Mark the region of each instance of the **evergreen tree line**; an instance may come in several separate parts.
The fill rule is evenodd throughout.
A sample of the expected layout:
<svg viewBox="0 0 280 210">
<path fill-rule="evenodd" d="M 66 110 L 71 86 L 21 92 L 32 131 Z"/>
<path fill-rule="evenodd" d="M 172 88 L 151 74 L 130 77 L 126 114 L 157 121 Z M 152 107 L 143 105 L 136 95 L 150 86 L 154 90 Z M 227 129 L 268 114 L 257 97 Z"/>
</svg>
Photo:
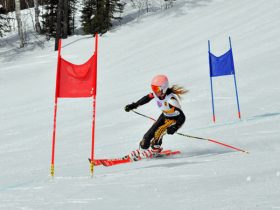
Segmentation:
<svg viewBox="0 0 280 210">
<path fill-rule="evenodd" d="M 77 0 L 44 0 L 44 12 L 42 15 L 42 29 L 41 33 L 46 35 L 47 39 L 50 39 L 52 37 L 56 37 L 63 38 L 67 38 L 68 35 L 72 35 L 74 33 L 75 25 L 75 16 Z"/>
<path fill-rule="evenodd" d="M 20 2 L 20 9 L 29 8 L 35 6 L 35 23 L 36 32 L 46 35 L 47 39 L 56 38 L 56 42 L 59 38 L 66 38 L 74 33 L 75 25 L 75 14 L 77 10 L 77 6 L 78 0 L 16 0 Z M 82 4 L 81 13 L 82 11 L 81 19 L 83 30 L 86 34 L 103 34 L 110 30 L 114 21 L 120 21 L 125 4 L 120 0 L 82 0 Z M 15 10 L 15 0 L 0 0 L 0 37 L 6 29 L 8 24 L 7 17 L 4 15 Z M 131 4 L 135 7 L 137 7 L 141 12 L 145 6 L 148 13 L 151 0 L 130 0 Z M 161 0 L 166 5 L 172 5 L 175 0 Z M 57 42 L 56 43 L 56 50 L 57 48 Z M 40 23 L 39 20 L 39 15 L 40 17 Z"/>
<path fill-rule="evenodd" d="M 112 26 L 114 20 L 119 20 L 121 19 L 119 14 L 123 12 L 124 4 L 119 1 L 121 0 L 83 0 L 82 14 L 81 18 L 83 30 L 86 34 L 93 34 L 97 33 L 102 34 L 106 33 Z M 48 38 L 49 37 L 58 37 L 65 38 L 69 35 L 72 35 L 74 33 L 75 25 L 75 16 L 77 0 L 45 0 L 45 12 L 42 16 L 43 20 L 43 28 L 42 32 L 46 34 Z M 58 21 L 61 25 L 57 24 Z"/>
<path fill-rule="evenodd" d="M 44 8 L 40 15 L 41 19 L 41 25 L 37 31 L 37 25 L 35 30 L 39 33 L 46 35 L 47 39 L 54 38 L 65 38 L 69 35 L 71 35 L 74 33 L 75 25 L 75 15 L 77 8 L 77 0 L 37 0 L 38 4 Z M 86 34 L 93 34 L 98 33 L 102 34 L 107 32 L 112 26 L 114 20 L 120 20 L 120 12 L 121 14 L 125 5 L 119 1 L 121 0 L 83 0 L 82 5 L 82 15 L 81 19 L 83 28 Z M 15 0 L 0 0 L 0 37 L 3 31 L 5 31 L 5 27 L 8 23 L 5 16 L 8 12 L 15 11 Z M 35 0 L 20 0 L 20 7 L 21 9 L 33 7 Z"/>
<path fill-rule="evenodd" d="M 93 34 L 98 33 L 103 34 L 107 32 L 112 26 L 112 22 L 115 20 L 121 20 L 120 14 L 123 12 L 124 6 L 125 4 L 120 2 L 120 0 L 83 0 L 84 6 L 82 10 L 82 14 L 81 19 L 83 28 L 85 33 L 88 34 Z"/>
</svg>

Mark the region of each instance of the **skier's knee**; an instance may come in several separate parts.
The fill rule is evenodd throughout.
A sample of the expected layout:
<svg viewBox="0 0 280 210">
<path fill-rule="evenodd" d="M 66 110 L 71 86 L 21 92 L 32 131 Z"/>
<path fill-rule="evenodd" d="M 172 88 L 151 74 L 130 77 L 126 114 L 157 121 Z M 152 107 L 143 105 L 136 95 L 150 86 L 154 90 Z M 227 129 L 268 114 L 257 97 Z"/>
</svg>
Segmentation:
<svg viewBox="0 0 280 210">
<path fill-rule="evenodd" d="M 143 149 L 148 149 L 150 146 L 150 142 L 145 140 L 144 138 L 140 143 L 140 148 Z"/>
</svg>

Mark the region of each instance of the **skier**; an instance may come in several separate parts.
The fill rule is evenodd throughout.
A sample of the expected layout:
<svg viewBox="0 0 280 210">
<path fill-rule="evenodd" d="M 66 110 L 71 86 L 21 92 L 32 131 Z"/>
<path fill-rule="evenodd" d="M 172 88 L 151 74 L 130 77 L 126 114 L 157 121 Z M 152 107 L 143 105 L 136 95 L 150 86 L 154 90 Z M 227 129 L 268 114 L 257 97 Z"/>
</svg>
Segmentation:
<svg viewBox="0 0 280 210">
<path fill-rule="evenodd" d="M 172 135 L 182 126 L 185 121 L 185 116 L 180 106 L 178 98 L 181 98 L 181 94 L 182 95 L 188 92 L 188 91 L 181 87 L 174 84 L 170 89 L 168 79 L 165 75 L 156 75 L 152 80 L 151 84 L 152 92 L 139 100 L 125 106 L 125 111 L 128 112 L 155 99 L 157 105 L 162 111 L 162 113 L 157 120 L 146 133 L 141 141 L 138 149 L 130 153 L 130 158 L 136 161 L 143 158 L 147 158 L 157 156 L 161 152 L 163 148 L 161 147 L 163 135 L 166 133 Z"/>
</svg>

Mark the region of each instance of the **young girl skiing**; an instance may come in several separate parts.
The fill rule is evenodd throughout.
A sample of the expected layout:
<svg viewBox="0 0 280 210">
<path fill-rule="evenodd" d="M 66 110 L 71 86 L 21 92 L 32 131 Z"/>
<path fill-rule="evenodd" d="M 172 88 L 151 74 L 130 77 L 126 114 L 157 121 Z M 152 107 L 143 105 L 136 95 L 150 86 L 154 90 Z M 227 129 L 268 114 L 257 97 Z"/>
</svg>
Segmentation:
<svg viewBox="0 0 280 210">
<path fill-rule="evenodd" d="M 169 84 L 168 79 L 165 75 L 156 75 L 152 80 L 151 84 L 152 92 L 139 100 L 130 104 L 125 106 L 125 111 L 128 112 L 136 108 L 149 102 L 154 98 L 158 107 L 158 108 L 162 110 L 162 113 L 157 120 L 152 126 L 146 133 L 140 143 L 139 149 L 134 151 L 130 154 L 130 158 L 134 160 L 138 160 L 144 158 L 151 157 L 155 156 L 162 151 L 162 147 L 161 147 L 163 135 L 166 133 L 172 135 L 182 126 L 185 121 L 185 116 L 180 106 L 178 98 L 182 98 L 180 96 L 188 92 L 188 91 L 181 87 L 175 85 L 169 88 Z"/>
</svg>

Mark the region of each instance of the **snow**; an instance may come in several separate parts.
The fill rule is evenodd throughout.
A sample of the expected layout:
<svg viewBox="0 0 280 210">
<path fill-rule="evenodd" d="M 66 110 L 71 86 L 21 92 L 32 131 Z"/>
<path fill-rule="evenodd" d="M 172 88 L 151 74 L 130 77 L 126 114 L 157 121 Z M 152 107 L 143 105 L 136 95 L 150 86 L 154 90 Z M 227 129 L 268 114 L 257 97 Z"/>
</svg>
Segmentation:
<svg viewBox="0 0 280 210">
<path fill-rule="evenodd" d="M 99 39 L 99 60 L 95 154 L 97 158 L 122 156 L 136 148 L 143 135 L 153 122 L 133 113 L 126 113 L 123 109 L 126 104 L 137 100 L 150 91 L 149 83 L 153 76 L 159 73 L 168 75 L 171 84 L 180 84 L 191 90 L 181 103 L 188 119 L 179 132 L 214 139 L 250 151 L 249 155 L 209 142 L 186 138 L 176 135 L 165 137 L 163 146 L 168 149 L 180 149 L 183 154 L 169 158 L 145 161 L 112 167 L 95 167 L 94 177 L 90 176 L 89 165 L 87 159 L 90 155 L 92 103 L 92 99 L 59 99 L 58 107 L 55 178 L 50 177 L 50 166 L 57 53 L 53 51 L 53 42 L 40 47 L 31 44 L 27 49 L 18 49 L 15 34 L 3 39 L 10 41 L 0 47 L 0 97 L 0 158 L 0 209 L 166 209 L 261 209 L 280 209 L 280 145 L 279 141 L 280 119 L 280 75 L 279 71 L 280 43 L 280 2 L 276 0 L 267 1 L 239 0 L 234 1 L 216 0 L 185 1 L 179 0 L 171 10 L 149 13 L 116 28 Z M 233 78 L 229 76 L 213 79 L 217 124 L 212 123 L 212 118 L 207 41 L 211 40 L 211 51 L 217 56 L 229 49 L 228 39 L 231 35 L 242 119 L 238 120 Z M 94 48 L 94 39 L 90 36 L 74 36 L 63 41 L 62 56 L 75 64 L 83 63 L 92 55 Z M 161 113 L 152 102 L 136 110 L 155 118 Z"/>
</svg>

